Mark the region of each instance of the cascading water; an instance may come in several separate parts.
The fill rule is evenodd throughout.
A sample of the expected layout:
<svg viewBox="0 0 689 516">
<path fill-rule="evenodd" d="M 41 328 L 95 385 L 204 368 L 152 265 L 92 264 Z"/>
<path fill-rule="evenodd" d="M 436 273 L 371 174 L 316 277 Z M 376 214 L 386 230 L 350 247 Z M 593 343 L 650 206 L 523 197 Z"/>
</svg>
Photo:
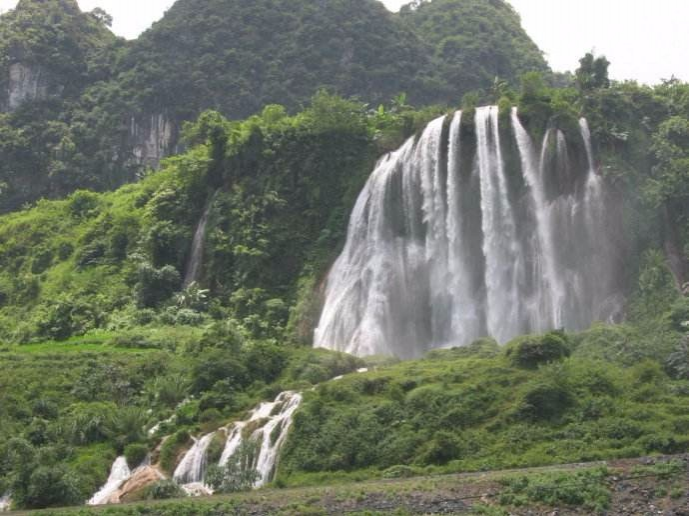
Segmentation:
<svg viewBox="0 0 689 516">
<path fill-rule="evenodd" d="M 444 117 L 431 122 L 419 138 L 411 138 L 397 151 L 381 159 L 362 192 L 351 215 L 346 245 L 328 277 L 325 306 L 315 336 L 315 345 L 359 355 L 390 354 L 405 358 L 417 357 L 429 349 L 467 344 L 480 337 L 491 336 L 504 343 L 517 335 L 562 327 L 571 330 L 583 329 L 596 319 L 607 320 L 616 291 L 615 250 L 603 181 L 595 172 L 590 135 L 585 119 L 580 122 L 581 141 L 569 142 L 562 131 L 552 128 L 546 132 L 540 153 L 521 123 L 515 108 L 511 120 L 517 157 L 507 154 L 512 147 L 500 125 L 498 107 L 477 108 L 473 130 L 463 127 L 461 111 L 447 125 Z M 573 157 L 581 148 L 586 148 L 586 166 Z"/>
<path fill-rule="evenodd" d="M 250 467 L 256 470 L 258 477 L 254 487 L 259 487 L 272 480 L 276 468 L 280 450 L 287 437 L 294 413 L 298 408 L 302 399 L 301 394 L 293 392 L 283 392 L 272 402 L 264 402 L 252 412 L 246 421 L 237 422 L 229 427 L 227 441 L 219 462 L 220 467 L 226 465 L 235 455 L 243 443 L 249 441 L 255 443 L 257 448 Z M 193 447 L 186 453 L 174 472 L 173 479 L 190 493 L 209 494 L 211 490 L 204 483 L 207 466 L 207 456 L 208 448 L 216 434 L 212 433 L 195 440 Z M 245 435 L 246 427 L 252 430 L 250 435 Z"/>
<path fill-rule="evenodd" d="M 12 503 L 11 497 L 12 496 L 8 494 L 1 497 L 0 498 L 0 512 L 5 512 L 10 511 Z"/>
<path fill-rule="evenodd" d="M 173 478 L 177 483 L 182 485 L 203 483 L 207 464 L 207 451 L 216 433 L 209 433 L 196 440 L 193 446 L 185 455 L 182 460 L 174 471 Z"/>
<path fill-rule="evenodd" d="M 237 452 L 246 440 L 256 443 L 258 449 L 252 466 L 259 475 L 254 487 L 259 487 L 271 481 L 275 473 L 281 447 L 286 439 L 292 423 L 292 419 L 302 400 L 301 394 L 293 392 L 282 392 L 274 402 L 263 403 L 253 412 L 247 421 L 235 423 L 230 433 L 224 450 L 220 460 L 220 465 L 226 465 Z M 247 427 L 256 429 L 248 436 L 243 435 Z"/>
<path fill-rule="evenodd" d="M 192 242 L 191 253 L 185 272 L 183 283 L 183 288 L 187 288 L 193 283 L 198 281 L 203 261 L 205 236 L 206 236 L 206 230 L 211 211 L 217 192 L 217 190 L 210 198 L 207 203 L 200 219 L 197 225 Z"/>
<path fill-rule="evenodd" d="M 117 492 L 124 482 L 125 482 L 133 475 L 128 465 L 125 457 L 118 457 L 112 465 L 110 474 L 106 483 L 87 503 L 87 505 L 103 505 L 109 503 L 110 498 Z"/>
</svg>

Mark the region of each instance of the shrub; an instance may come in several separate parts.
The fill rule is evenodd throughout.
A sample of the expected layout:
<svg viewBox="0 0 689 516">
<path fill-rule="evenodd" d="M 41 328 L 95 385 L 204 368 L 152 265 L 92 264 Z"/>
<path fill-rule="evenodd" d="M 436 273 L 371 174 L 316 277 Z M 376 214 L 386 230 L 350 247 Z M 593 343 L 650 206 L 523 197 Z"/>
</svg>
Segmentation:
<svg viewBox="0 0 689 516">
<path fill-rule="evenodd" d="M 216 493 L 230 493 L 249 490 L 253 487 L 255 483 L 260 477 L 259 473 L 255 470 L 253 465 L 257 449 L 257 444 L 251 441 L 244 441 L 225 466 L 212 465 L 206 473 L 205 482 L 213 488 Z"/>
<path fill-rule="evenodd" d="M 689 379 L 689 336 L 684 336 L 676 347 L 666 360 L 666 367 L 669 373 L 673 378 L 680 379 Z"/>
<path fill-rule="evenodd" d="M 99 203 L 100 196 L 97 193 L 85 190 L 79 190 L 70 196 L 68 205 L 70 214 L 74 217 L 78 218 L 89 217 L 94 215 Z"/>
<path fill-rule="evenodd" d="M 84 245 L 78 253 L 76 260 L 77 265 L 82 268 L 98 265 L 102 263 L 102 260 L 105 256 L 107 249 L 107 245 L 103 242 L 98 240 Z"/>
<path fill-rule="evenodd" d="M 552 382 L 538 382 L 529 386 L 522 396 L 521 401 L 517 410 L 519 417 L 530 420 L 536 421 L 556 418 L 572 405 L 573 398 L 569 391 L 565 386 Z"/>
<path fill-rule="evenodd" d="M 48 305 L 44 305 L 37 317 L 37 328 L 40 335 L 51 339 L 62 340 L 74 335 L 82 335 L 89 330 L 101 326 L 103 315 L 96 305 L 84 299 L 71 299 L 66 297 L 57 300 Z"/>
<path fill-rule="evenodd" d="M 218 409 L 214 408 L 208 408 L 210 409 L 203 410 L 199 416 L 199 421 L 202 423 L 217 421 L 222 418 L 222 414 Z"/>
<path fill-rule="evenodd" d="M 150 264 L 144 263 L 139 266 L 138 273 L 138 282 L 136 287 L 138 304 L 140 308 L 150 308 L 155 307 L 164 301 L 169 299 L 180 286 L 181 280 L 179 272 L 173 266 L 166 266 L 158 270 Z"/>
<path fill-rule="evenodd" d="M 551 507 L 572 506 L 581 506 L 592 512 L 602 512 L 609 507 L 611 499 L 610 491 L 605 485 L 605 480 L 608 475 L 606 468 L 597 469 L 571 473 L 559 473 L 538 475 L 509 479 L 503 482 L 506 487 L 500 495 L 499 501 L 501 505 L 530 506 L 537 504 L 544 504 Z"/>
<path fill-rule="evenodd" d="M 38 466 L 30 475 L 22 505 L 31 508 L 37 508 L 58 507 L 71 505 L 75 505 L 81 502 L 78 486 L 79 479 L 63 466 Z"/>
<path fill-rule="evenodd" d="M 161 469 L 166 472 L 171 473 L 174 471 L 178 454 L 190 441 L 190 437 L 188 432 L 184 430 L 180 430 L 165 440 L 161 447 L 159 461 Z"/>
<path fill-rule="evenodd" d="M 148 447 L 142 444 L 135 444 L 137 443 L 127 445 L 124 450 L 124 455 L 130 468 L 133 469 L 139 466 L 143 463 L 146 458 L 148 454 Z"/>
<path fill-rule="evenodd" d="M 44 248 L 39 248 L 36 252 L 33 258 L 31 269 L 32 274 L 41 274 L 51 266 L 53 258 L 52 250 Z"/>
<path fill-rule="evenodd" d="M 452 460 L 460 458 L 462 451 L 461 444 L 455 435 L 449 432 L 443 431 L 435 434 L 435 436 L 423 446 L 417 459 L 417 463 L 423 465 L 443 465 Z"/>
<path fill-rule="evenodd" d="M 674 330 L 682 332 L 689 332 L 689 297 L 682 297 L 672 305 L 670 316 L 671 323 Z"/>
<path fill-rule="evenodd" d="M 220 350 L 209 353 L 201 360 L 194 367 L 192 376 L 193 380 L 192 389 L 194 393 L 199 393 L 210 390 L 216 383 L 222 380 L 226 380 L 237 389 L 247 386 L 250 379 L 245 366 L 240 360 L 231 354 Z"/>
<path fill-rule="evenodd" d="M 64 261 L 70 258 L 74 251 L 74 245 L 69 242 L 61 242 L 58 246 L 57 254 L 60 261 Z"/>
<path fill-rule="evenodd" d="M 148 500 L 158 500 L 178 498 L 182 498 L 187 496 L 185 491 L 176 483 L 172 480 L 166 479 L 165 480 L 161 480 L 147 487 L 145 493 L 144 498 Z"/>
<path fill-rule="evenodd" d="M 534 336 L 527 336 L 516 339 L 508 344 L 505 350 L 506 355 L 511 364 L 517 367 L 530 369 L 534 369 L 542 364 L 548 363 L 562 359 L 570 355 L 570 350 L 567 344 L 566 337 L 563 332 L 551 332 L 540 337 Z"/>
</svg>

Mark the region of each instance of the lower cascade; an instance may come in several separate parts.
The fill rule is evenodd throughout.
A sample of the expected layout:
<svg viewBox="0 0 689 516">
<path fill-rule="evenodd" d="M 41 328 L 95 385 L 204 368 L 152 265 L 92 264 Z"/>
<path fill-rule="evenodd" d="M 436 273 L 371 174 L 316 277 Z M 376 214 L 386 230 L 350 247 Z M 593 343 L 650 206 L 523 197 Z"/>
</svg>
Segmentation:
<svg viewBox="0 0 689 516">
<path fill-rule="evenodd" d="M 227 427 L 195 439 L 192 447 L 186 452 L 174 471 L 173 479 L 191 496 L 214 494 L 212 488 L 206 484 L 205 479 L 208 466 L 208 449 L 213 440 L 220 431 L 228 435 L 218 466 L 224 466 L 234 459 L 237 459 L 243 444 L 248 443 L 252 445 L 252 451 L 249 463 L 244 465 L 256 472 L 254 487 L 258 488 L 271 481 L 275 475 L 282 446 L 287 438 L 294 414 L 301 404 L 302 394 L 295 392 L 287 391 L 282 393 L 272 402 L 264 402 L 251 412 L 246 420 L 233 423 Z M 120 502 L 119 495 L 128 482 L 133 480 L 139 472 L 145 472 L 149 469 L 156 474 L 146 475 L 145 480 L 159 480 L 164 478 L 157 467 L 149 466 L 148 461 L 132 472 L 124 457 L 118 457 L 112 466 L 110 475 L 106 483 L 87 503 L 91 505 L 102 505 Z"/>
<path fill-rule="evenodd" d="M 111 499 L 124 483 L 132 476 L 132 472 L 128 466 L 126 458 L 122 456 L 117 458 L 113 464 L 111 470 L 109 477 L 106 483 L 87 503 L 89 505 L 103 505 L 109 503 Z"/>
<path fill-rule="evenodd" d="M 8 493 L 7 495 L 1 496 L 0 499 L 0 512 L 6 512 L 10 510 L 11 508 L 12 502 L 11 497 Z"/>
<path fill-rule="evenodd" d="M 219 462 L 219 466 L 224 466 L 233 459 L 244 443 L 249 442 L 254 444 L 256 448 L 248 467 L 255 470 L 258 475 L 253 487 L 259 487 L 271 481 L 274 476 L 281 447 L 286 439 L 292 423 L 292 418 L 301 403 L 302 395 L 294 392 L 283 392 L 272 402 L 264 402 L 251 412 L 247 420 L 234 423 L 222 431 L 227 432 L 227 441 Z M 207 466 L 207 450 L 216 433 L 210 433 L 195 441 L 194 445 L 185 455 L 175 471 L 173 479 L 189 492 L 211 492 L 210 488 L 203 488 Z"/>
<path fill-rule="evenodd" d="M 582 330 L 597 320 L 617 319 L 621 306 L 618 283 L 620 247 L 613 199 L 595 168 L 590 133 L 585 119 L 581 119 L 575 138 L 554 127 L 547 129 L 539 149 L 522 125 L 515 108 L 509 117 L 501 117 L 496 106 L 477 108 L 473 125 L 462 123 L 463 112 L 431 121 L 420 137 L 411 139 L 379 162 L 351 213 L 346 246 L 328 276 L 324 309 L 315 336 L 315 345 L 360 356 L 381 355 L 415 358 L 434 348 L 466 345 L 479 338 L 489 336 L 503 343 L 519 335 L 559 328 Z M 499 125 L 507 118 L 512 128 Z"/>
</svg>

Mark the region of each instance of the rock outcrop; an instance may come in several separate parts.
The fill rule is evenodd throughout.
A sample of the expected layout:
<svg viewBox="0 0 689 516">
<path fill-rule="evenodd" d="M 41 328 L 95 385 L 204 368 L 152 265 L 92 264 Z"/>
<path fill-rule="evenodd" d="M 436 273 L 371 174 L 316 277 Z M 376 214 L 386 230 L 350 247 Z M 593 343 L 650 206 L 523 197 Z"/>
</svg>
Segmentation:
<svg viewBox="0 0 689 516">
<path fill-rule="evenodd" d="M 148 117 L 140 118 L 132 117 L 130 123 L 129 136 L 134 165 L 143 168 L 158 168 L 161 160 L 165 157 L 176 152 L 176 143 L 178 136 L 178 132 L 176 124 L 164 114 L 155 114 Z"/>
<path fill-rule="evenodd" d="M 139 494 L 149 486 L 157 482 L 166 478 L 164 474 L 155 466 L 145 466 L 137 469 L 129 479 L 123 483 L 119 490 L 110 497 L 107 503 L 112 504 L 124 503 L 130 501 L 134 501 L 140 498 Z"/>
<path fill-rule="evenodd" d="M 13 63 L 8 70 L 6 98 L 3 104 L 3 111 L 12 112 L 19 108 L 24 102 L 45 100 L 52 94 L 59 95 L 62 89 L 60 86 L 51 88 L 46 71 L 40 66 L 31 66 L 20 63 Z"/>
</svg>

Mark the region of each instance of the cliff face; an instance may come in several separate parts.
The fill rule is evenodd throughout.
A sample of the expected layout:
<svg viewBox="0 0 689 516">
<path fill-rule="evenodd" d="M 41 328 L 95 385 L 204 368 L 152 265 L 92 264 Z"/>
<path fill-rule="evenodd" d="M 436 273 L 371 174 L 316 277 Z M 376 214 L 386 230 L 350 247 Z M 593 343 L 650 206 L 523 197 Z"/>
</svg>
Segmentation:
<svg viewBox="0 0 689 516">
<path fill-rule="evenodd" d="M 163 158 L 174 153 L 177 147 L 176 143 L 178 139 L 178 129 L 175 123 L 164 114 L 159 114 L 146 117 L 131 117 L 128 136 L 128 146 L 130 150 L 130 159 L 133 165 L 138 167 L 157 169 Z"/>
<path fill-rule="evenodd" d="M 38 101 L 47 99 L 51 93 L 58 95 L 62 92 L 63 87 L 59 86 L 52 88 L 48 79 L 48 75 L 42 67 L 37 65 L 33 66 L 28 66 L 21 63 L 13 63 L 9 68 L 7 81 L 8 85 L 3 110 L 11 112 L 20 107 L 24 102 L 31 101 Z"/>
</svg>

